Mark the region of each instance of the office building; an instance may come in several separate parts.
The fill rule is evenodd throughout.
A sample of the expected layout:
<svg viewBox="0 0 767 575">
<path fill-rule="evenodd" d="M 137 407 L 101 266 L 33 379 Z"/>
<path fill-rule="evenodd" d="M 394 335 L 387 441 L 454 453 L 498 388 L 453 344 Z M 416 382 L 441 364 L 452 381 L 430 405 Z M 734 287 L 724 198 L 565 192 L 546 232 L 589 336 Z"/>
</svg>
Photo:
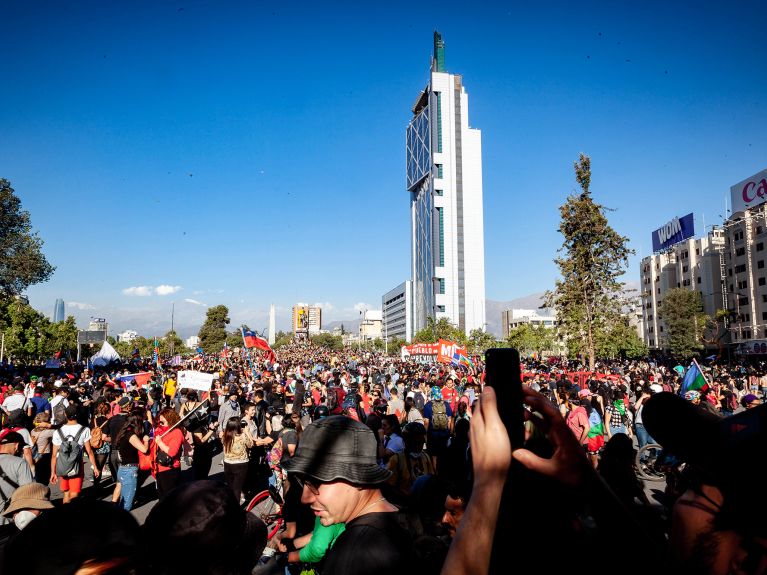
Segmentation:
<svg viewBox="0 0 767 575">
<path fill-rule="evenodd" d="M 473 329 L 485 327 L 485 285 L 481 132 L 469 126 L 469 100 L 461 76 L 446 72 L 444 43 L 438 32 L 434 33 L 434 49 L 429 80 L 412 107 L 413 116 L 407 128 L 406 139 L 407 188 L 410 195 L 411 217 L 411 260 L 413 312 L 412 331 L 416 333 L 425 327 L 428 317 L 448 319 L 467 334 Z"/>
<path fill-rule="evenodd" d="M 65 320 L 65 307 L 64 300 L 59 298 L 55 300 L 53 316 L 53 323 L 57 323 Z"/>
<path fill-rule="evenodd" d="M 387 340 L 400 339 L 410 342 L 413 338 L 412 319 L 412 281 L 406 281 L 382 296 L 383 335 Z"/>
<path fill-rule="evenodd" d="M 189 336 L 185 341 L 185 345 L 186 347 L 191 349 L 195 349 L 199 346 L 200 342 L 200 338 L 197 336 Z"/>
</svg>

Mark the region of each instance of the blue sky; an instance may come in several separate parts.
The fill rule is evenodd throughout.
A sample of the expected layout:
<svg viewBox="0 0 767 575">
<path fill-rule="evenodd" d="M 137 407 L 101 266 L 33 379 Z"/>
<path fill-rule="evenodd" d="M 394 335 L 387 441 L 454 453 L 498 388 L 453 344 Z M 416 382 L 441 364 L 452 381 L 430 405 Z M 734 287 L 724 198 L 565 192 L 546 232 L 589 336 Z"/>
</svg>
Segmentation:
<svg viewBox="0 0 767 575">
<path fill-rule="evenodd" d="M 412 103 L 427 81 L 433 29 L 439 29 L 445 38 L 447 71 L 462 74 L 470 99 L 470 124 L 483 131 L 483 146 L 487 298 L 506 300 L 551 288 L 558 273 L 552 261 L 560 244 L 557 208 L 575 188 L 572 164 L 581 151 L 592 156 L 594 198 L 613 209 L 609 221 L 638 250 L 625 279 L 638 279 L 638 256 L 649 254 L 651 231 L 675 216 L 695 211 L 697 230 L 720 221 L 729 186 L 767 167 L 767 79 L 766 4 L 754 2 L 544 2 L 522 7 L 514 3 L 466 3 L 122 2 L 71 2 L 8 1 L 0 5 L 5 48 L 0 55 L 5 88 L 0 93 L 0 176 L 10 179 L 45 243 L 45 253 L 58 270 L 49 282 L 29 289 L 31 303 L 48 315 L 59 296 L 82 324 L 90 315 L 106 317 L 117 330 L 131 328 L 150 335 L 168 330 L 172 300 L 182 336 L 194 333 L 204 317 L 205 305 L 227 304 L 236 323 L 264 329 L 269 303 L 278 305 L 278 327 L 287 327 L 290 306 L 297 302 L 324 303 L 326 319 L 357 318 L 360 304 L 380 308 L 380 296 L 409 276 L 409 216 L 404 171 L 404 137 Z"/>
</svg>

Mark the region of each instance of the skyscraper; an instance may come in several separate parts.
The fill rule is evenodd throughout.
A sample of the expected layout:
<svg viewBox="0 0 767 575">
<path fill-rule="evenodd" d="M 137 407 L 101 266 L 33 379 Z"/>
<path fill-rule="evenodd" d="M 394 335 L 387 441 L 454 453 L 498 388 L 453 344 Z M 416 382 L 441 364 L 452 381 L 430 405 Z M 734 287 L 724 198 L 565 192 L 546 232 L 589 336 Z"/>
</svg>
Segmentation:
<svg viewBox="0 0 767 575">
<path fill-rule="evenodd" d="M 468 95 L 463 85 L 461 76 L 446 72 L 444 43 L 439 32 L 434 32 L 434 48 L 429 83 L 419 95 L 412 109 L 413 117 L 408 125 L 406 139 L 407 188 L 410 194 L 411 212 L 411 248 L 414 333 L 424 328 L 428 317 L 447 318 L 467 334 L 474 328 L 485 328 L 485 290 L 481 131 L 468 126 Z"/>
<path fill-rule="evenodd" d="M 65 309 L 64 300 L 59 298 L 60 299 L 56 299 L 54 306 L 53 319 L 53 324 L 65 320 Z"/>
</svg>

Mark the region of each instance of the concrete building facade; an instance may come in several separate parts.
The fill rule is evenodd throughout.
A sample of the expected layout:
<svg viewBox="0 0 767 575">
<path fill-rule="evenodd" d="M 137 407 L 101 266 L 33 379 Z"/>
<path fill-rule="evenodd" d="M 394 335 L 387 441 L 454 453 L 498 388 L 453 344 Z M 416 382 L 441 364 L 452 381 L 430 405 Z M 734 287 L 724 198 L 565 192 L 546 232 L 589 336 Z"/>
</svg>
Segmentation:
<svg viewBox="0 0 767 575">
<path fill-rule="evenodd" d="M 411 216 L 411 260 L 413 311 L 412 329 L 414 333 L 425 327 L 428 317 L 448 319 L 467 334 L 473 329 L 485 327 L 485 282 L 481 131 L 470 127 L 468 121 L 469 101 L 461 76 L 446 72 L 444 42 L 436 31 L 429 83 L 419 95 L 412 109 L 413 116 L 407 128 L 406 140 L 407 188 L 410 194 Z"/>
<path fill-rule="evenodd" d="M 383 335 L 387 340 L 400 339 L 410 342 L 413 338 L 412 319 L 412 281 L 405 281 L 382 296 L 383 331 Z"/>
</svg>

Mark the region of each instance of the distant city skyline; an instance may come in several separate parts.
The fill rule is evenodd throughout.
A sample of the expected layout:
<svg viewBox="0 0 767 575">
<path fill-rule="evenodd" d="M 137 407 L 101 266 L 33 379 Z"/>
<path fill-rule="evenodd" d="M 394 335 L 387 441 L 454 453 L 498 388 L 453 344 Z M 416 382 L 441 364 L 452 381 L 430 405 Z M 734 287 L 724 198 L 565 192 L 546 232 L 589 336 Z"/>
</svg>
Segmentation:
<svg viewBox="0 0 767 575">
<path fill-rule="evenodd" d="M 760 41 L 767 5 L 756 0 L 740 2 L 608 4 L 557 2 L 519 6 L 483 5 L 470 9 L 438 3 L 340 6 L 303 2 L 270 6 L 247 2 L 175 4 L 140 2 L 130 7 L 87 1 L 65 4 L 0 3 L 6 44 L 14 48 L 3 61 L 7 89 L 0 96 L 0 176 L 10 180 L 44 243 L 43 250 L 56 270 L 50 281 L 28 289 L 29 302 L 48 318 L 57 297 L 83 327 L 91 316 L 108 318 L 111 334 L 133 329 L 144 335 L 161 335 L 170 329 L 171 302 L 175 302 L 175 326 L 180 333 L 195 334 L 211 305 L 228 305 L 233 329 L 242 323 L 264 331 L 274 303 L 277 329 L 289 330 L 291 308 L 298 303 L 321 304 L 323 323 L 358 318 L 360 309 L 380 309 L 382 295 L 411 276 L 409 211 L 402 138 L 431 58 L 433 31 L 440 30 L 448 45 L 448 68 L 464 74 L 471 97 L 471 126 L 482 128 L 486 301 L 504 301 L 550 289 L 557 277 L 559 206 L 577 189 L 572 166 L 581 151 L 592 157 L 592 195 L 608 208 L 610 224 L 635 248 L 625 280 L 638 281 L 640 259 L 651 252 L 651 232 L 674 218 L 694 211 L 697 236 L 724 219 L 729 187 L 767 167 L 767 145 L 761 125 L 767 114 L 767 48 Z"/>
</svg>

